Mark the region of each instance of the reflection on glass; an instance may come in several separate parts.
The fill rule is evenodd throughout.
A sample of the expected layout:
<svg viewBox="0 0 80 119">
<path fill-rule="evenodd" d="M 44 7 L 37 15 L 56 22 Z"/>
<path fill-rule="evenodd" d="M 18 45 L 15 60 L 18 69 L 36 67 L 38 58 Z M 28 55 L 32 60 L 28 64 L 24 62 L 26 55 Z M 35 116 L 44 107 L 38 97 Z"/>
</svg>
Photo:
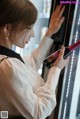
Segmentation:
<svg viewBox="0 0 80 119">
<path fill-rule="evenodd" d="M 79 95 L 78 102 L 76 115 L 76 119 L 80 119 L 80 89 L 79 91 Z"/>
<path fill-rule="evenodd" d="M 59 114 L 58 119 L 80 119 L 80 48 L 76 50 L 75 50 L 70 58 L 70 61 L 68 66 L 67 67 L 65 72 L 63 86 L 62 97 L 60 105 L 60 110 Z M 78 41 L 79 38 L 80 40 L 80 5 L 76 4 L 74 15 L 72 27 L 70 38 L 70 43 L 69 45 L 74 43 Z M 80 0 L 76 0 L 79 1 L 80 3 Z"/>
</svg>

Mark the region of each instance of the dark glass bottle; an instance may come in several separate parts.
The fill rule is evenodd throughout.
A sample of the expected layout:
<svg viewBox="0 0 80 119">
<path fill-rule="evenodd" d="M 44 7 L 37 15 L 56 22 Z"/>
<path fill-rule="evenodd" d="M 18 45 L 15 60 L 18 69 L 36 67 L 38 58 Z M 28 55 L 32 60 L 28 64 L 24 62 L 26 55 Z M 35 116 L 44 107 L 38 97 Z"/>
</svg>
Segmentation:
<svg viewBox="0 0 80 119">
<path fill-rule="evenodd" d="M 61 49 L 59 49 L 59 50 L 55 52 L 49 56 L 44 59 L 44 63 L 49 69 L 58 57 Z M 72 52 L 73 51 L 80 46 L 80 40 L 77 41 L 77 42 L 65 48 L 64 59 L 66 59 Z"/>
</svg>

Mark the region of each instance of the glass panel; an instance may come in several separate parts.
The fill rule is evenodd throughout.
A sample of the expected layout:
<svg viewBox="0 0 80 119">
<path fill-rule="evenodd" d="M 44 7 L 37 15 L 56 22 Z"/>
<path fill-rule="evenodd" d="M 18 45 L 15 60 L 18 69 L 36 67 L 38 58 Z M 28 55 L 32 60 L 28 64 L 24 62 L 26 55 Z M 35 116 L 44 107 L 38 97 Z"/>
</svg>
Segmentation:
<svg viewBox="0 0 80 119">
<path fill-rule="evenodd" d="M 80 119 L 80 89 L 79 91 L 79 95 L 77 108 L 76 115 L 76 119 Z"/>
<path fill-rule="evenodd" d="M 80 77 L 80 48 L 78 49 L 72 52 L 74 53 L 71 55 L 69 64 L 66 69 L 64 79 L 62 93 L 59 112 L 58 119 L 80 119 L 80 105 L 79 107 L 80 101 L 79 102 L 80 98 L 80 79 L 79 81 Z M 74 43 L 78 41 L 79 39 L 80 41 L 80 4 L 77 3 L 80 3 L 80 0 L 78 0 L 76 1 L 77 5 L 76 3 L 75 7 L 76 5 L 75 10 L 73 21 L 71 33 L 70 37 L 70 41 L 69 45 Z"/>
</svg>

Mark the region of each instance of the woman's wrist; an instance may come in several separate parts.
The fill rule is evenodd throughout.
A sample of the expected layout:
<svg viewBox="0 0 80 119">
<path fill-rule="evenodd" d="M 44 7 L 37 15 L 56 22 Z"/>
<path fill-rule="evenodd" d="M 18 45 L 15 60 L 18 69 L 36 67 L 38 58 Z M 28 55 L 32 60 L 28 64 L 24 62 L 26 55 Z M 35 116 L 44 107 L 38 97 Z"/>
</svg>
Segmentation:
<svg viewBox="0 0 80 119">
<path fill-rule="evenodd" d="M 51 38 L 52 34 L 49 30 L 48 30 L 45 35 L 46 36 Z"/>
<path fill-rule="evenodd" d="M 60 69 L 61 71 L 61 67 L 58 65 L 53 65 L 53 67 L 56 67 Z"/>
</svg>

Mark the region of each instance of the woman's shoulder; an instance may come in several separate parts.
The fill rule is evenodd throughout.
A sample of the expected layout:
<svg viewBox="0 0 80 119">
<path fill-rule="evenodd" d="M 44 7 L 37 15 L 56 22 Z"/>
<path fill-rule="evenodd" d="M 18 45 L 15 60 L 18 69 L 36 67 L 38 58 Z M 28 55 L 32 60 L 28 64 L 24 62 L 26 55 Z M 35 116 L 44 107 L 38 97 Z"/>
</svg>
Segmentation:
<svg viewBox="0 0 80 119">
<path fill-rule="evenodd" d="M 9 57 L 5 55 L 0 55 L 0 65 L 1 63 L 5 63 L 18 64 L 22 64 L 24 62 L 22 62 L 18 59 L 17 58 Z"/>
<path fill-rule="evenodd" d="M 8 57 L 4 55 L 0 55 L 0 78 L 1 76 L 0 81 L 1 82 L 5 81 L 6 83 L 6 81 L 8 82 L 12 79 L 13 73 L 13 71 L 14 67 L 13 69 L 13 64 L 10 62 Z"/>
<path fill-rule="evenodd" d="M 3 77 L 3 80 L 7 79 L 7 81 L 12 81 L 13 79 L 17 81 L 18 80 L 19 82 L 23 75 L 25 75 L 23 76 L 27 78 L 28 72 L 28 70 L 25 66 L 23 62 L 19 61 L 19 59 L 15 58 L 13 58 L 5 56 L 0 56 L 0 77 L 2 77 L 1 80 Z M 25 72 L 26 70 L 26 74 Z"/>
<path fill-rule="evenodd" d="M 4 55 L 0 55 L 0 70 L 3 69 L 1 70 L 5 69 L 3 70 L 10 71 L 8 70 L 12 71 L 20 69 L 24 69 L 25 67 L 24 68 L 24 63 L 19 60 L 20 59 L 9 57 Z"/>
</svg>

